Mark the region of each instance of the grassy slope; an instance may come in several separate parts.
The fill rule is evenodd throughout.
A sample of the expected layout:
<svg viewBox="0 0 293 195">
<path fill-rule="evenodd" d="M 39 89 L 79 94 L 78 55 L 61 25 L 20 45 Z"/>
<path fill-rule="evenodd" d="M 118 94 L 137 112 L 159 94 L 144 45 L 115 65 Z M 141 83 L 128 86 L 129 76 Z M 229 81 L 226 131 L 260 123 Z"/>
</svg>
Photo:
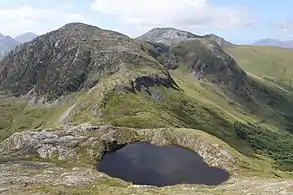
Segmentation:
<svg viewBox="0 0 293 195">
<path fill-rule="evenodd" d="M 78 94 L 73 94 L 68 103 L 56 108 L 40 106 L 28 106 L 20 101 L 12 102 L 10 101 L 1 103 L 1 119 L 0 123 L 2 127 L 0 128 L 1 140 L 16 131 L 20 131 L 26 129 L 42 127 L 52 127 L 60 124 L 59 118 L 71 105 L 77 104 L 70 114 L 67 122 L 76 123 L 91 122 L 95 124 L 106 123 L 111 123 L 115 125 L 139 128 L 180 127 L 199 129 L 219 138 L 238 151 L 250 158 L 252 163 L 245 165 L 241 165 L 244 169 L 248 169 L 253 172 L 262 173 L 264 168 L 270 169 L 271 164 L 264 161 L 271 162 L 280 169 L 293 170 L 293 167 L 289 164 L 293 160 L 293 156 L 289 155 L 287 151 L 292 151 L 292 144 L 293 137 L 283 129 L 278 118 L 271 120 L 273 114 L 276 110 L 270 107 L 264 101 L 256 102 L 260 105 L 261 109 L 254 113 L 248 113 L 244 106 L 236 102 L 222 90 L 212 85 L 182 74 L 178 72 L 172 72 L 172 75 L 181 90 L 168 89 L 157 86 L 150 89 L 160 93 L 163 98 L 163 102 L 156 102 L 144 92 L 132 93 L 123 91 L 117 92 L 110 92 L 119 85 L 124 86 L 129 84 L 128 78 L 138 76 L 130 73 L 117 74 L 101 80 L 97 88 Z M 287 94 L 268 82 L 255 78 L 256 82 L 260 85 L 264 86 L 287 99 Z M 96 106 L 103 117 L 96 117 L 91 114 L 91 109 Z M 284 103 L 284 99 L 280 98 L 280 102 L 275 105 L 278 107 Z M 289 114 L 286 110 L 282 109 L 284 115 Z M 265 163 L 262 166 L 255 166 L 261 162 Z M 258 143 L 262 143 L 260 148 Z M 273 159 L 278 160 L 274 162 Z"/>
<path fill-rule="evenodd" d="M 256 149 L 260 149 L 274 158 L 279 166 L 284 169 L 288 169 L 292 170 L 293 158 L 290 152 L 293 148 L 291 143 L 293 138 L 292 133 L 287 133 L 292 131 L 292 93 L 290 92 L 292 88 L 293 68 L 292 64 L 293 60 L 293 50 L 274 47 L 258 46 L 230 46 L 225 48 L 225 51 L 233 57 L 243 69 L 252 74 L 250 76 L 268 88 L 272 89 L 287 100 L 286 102 L 277 99 L 278 105 L 271 107 L 267 107 L 265 111 L 257 113 L 262 119 L 257 123 L 270 128 L 274 132 L 265 131 L 260 128 L 253 128 L 248 130 L 250 135 L 252 130 L 254 135 L 248 140 Z"/>
<path fill-rule="evenodd" d="M 254 113 L 248 113 L 244 106 L 236 102 L 230 97 L 226 95 L 224 91 L 212 85 L 203 82 L 199 82 L 191 77 L 185 76 L 184 78 L 179 72 L 173 72 L 173 77 L 181 89 L 181 91 L 179 91 L 157 87 L 151 88 L 164 96 L 163 102 L 156 102 L 142 92 L 135 94 L 122 92 L 108 93 L 104 98 L 103 108 L 101 108 L 104 118 L 98 118 L 91 116 L 89 110 L 96 104 L 101 101 L 100 96 L 101 92 L 99 89 L 91 91 L 81 99 L 81 104 L 76 108 L 71 116 L 71 122 L 77 122 L 77 123 L 90 121 L 93 123 L 111 123 L 115 125 L 139 128 L 180 127 L 200 129 L 221 139 L 240 152 L 256 160 L 259 154 L 264 158 L 268 157 L 280 161 L 273 163 L 279 168 L 289 170 L 293 168 L 290 164 L 293 156 L 288 155 L 288 151 L 291 151 L 293 136 L 284 129 L 282 123 L 281 118 L 274 116 L 274 113 L 281 112 L 286 116 L 291 114 L 284 105 L 288 97 L 273 85 L 266 81 L 250 78 L 258 84 L 267 88 L 270 93 L 280 94 L 280 98 L 275 100 L 275 105 L 278 109 L 277 110 L 267 105 L 266 100 L 258 99 L 258 103 L 261 108 Z M 246 138 L 240 138 L 244 131 Z M 262 143 L 262 147 L 258 147 L 257 143 Z M 235 124 L 241 125 L 235 127 Z"/>
<path fill-rule="evenodd" d="M 74 95 L 72 95 L 72 101 L 68 96 L 68 103 L 65 103 L 58 107 L 53 107 L 42 105 L 32 106 L 28 105 L 26 101 L 22 100 L 13 100 L 1 97 L 0 98 L 0 141 L 4 140 L 12 134 L 21 131 L 31 129 L 44 128 L 55 127 L 61 124 L 59 120 L 62 115 L 70 106 L 72 102 L 76 101 Z"/>
<path fill-rule="evenodd" d="M 292 91 L 293 65 L 292 67 L 293 59 L 293 50 L 275 47 L 257 46 L 229 46 L 225 48 L 225 51 L 231 55 L 238 63 L 250 76 L 254 80 L 268 88 L 280 96 L 275 99 L 277 104 L 271 107 L 268 107 L 265 102 L 260 102 L 257 104 L 263 105 L 264 110 L 262 110 L 256 114 L 262 118 L 259 122 L 262 123 L 267 123 L 278 126 L 279 129 L 286 129 L 292 131 L 292 121 L 293 112 L 292 105 L 293 96 Z M 286 101 L 279 100 L 283 97 Z"/>
<path fill-rule="evenodd" d="M 293 50 L 275 47 L 257 46 L 229 46 L 225 48 L 225 51 L 233 57 L 243 69 L 253 74 L 262 78 L 265 78 L 278 84 L 284 86 L 291 88 L 293 84 L 292 82 L 293 74 Z"/>
</svg>

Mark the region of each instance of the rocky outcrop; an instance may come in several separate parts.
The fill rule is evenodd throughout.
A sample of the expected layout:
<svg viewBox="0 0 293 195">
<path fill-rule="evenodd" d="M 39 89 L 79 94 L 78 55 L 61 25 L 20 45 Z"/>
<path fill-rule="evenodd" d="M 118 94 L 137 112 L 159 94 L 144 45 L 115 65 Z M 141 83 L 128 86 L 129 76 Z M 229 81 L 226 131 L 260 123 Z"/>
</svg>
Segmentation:
<svg viewBox="0 0 293 195">
<path fill-rule="evenodd" d="M 195 35 L 189 32 L 176 29 L 172 28 L 154 28 L 143 35 L 137 38 L 137 40 L 144 41 L 160 43 L 162 43 L 166 45 L 170 45 L 174 43 L 178 43 L 182 41 L 190 39 L 201 38 L 201 36 Z"/>
<path fill-rule="evenodd" d="M 182 41 L 191 40 L 204 40 L 213 41 L 215 42 L 222 47 L 223 46 L 230 45 L 232 44 L 221 37 L 220 37 L 213 34 L 209 34 L 202 36 L 196 35 L 190 32 L 172 28 L 154 28 L 143 35 L 137 38 L 137 40 L 143 41 L 147 42 L 160 43 L 167 45 L 169 45 L 176 44 Z"/>
<path fill-rule="evenodd" d="M 100 126 L 95 126 L 88 124 L 81 124 L 83 125 L 71 127 L 67 126 L 56 129 L 47 129 L 35 131 L 29 131 L 18 133 L 16 133 L 1 143 L 0 144 L 0 155 L 9 156 L 24 156 L 34 154 L 36 154 L 42 158 L 48 158 L 62 160 L 68 160 L 76 162 L 88 162 L 94 164 L 101 159 L 106 152 L 118 150 L 128 144 L 143 141 L 147 141 L 157 145 L 179 145 L 193 150 L 199 153 L 207 163 L 213 166 L 223 168 L 227 170 L 232 170 L 236 169 L 234 160 L 229 153 L 217 145 L 214 144 L 198 135 L 195 130 L 173 129 L 140 129 L 120 128 L 108 125 Z"/>
<path fill-rule="evenodd" d="M 17 154 L 19 155 L 38 154 L 42 158 L 49 158 L 61 160 L 75 159 L 83 161 L 83 158 L 87 158 L 87 160 L 98 160 L 102 157 L 103 153 L 113 148 L 113 144 L 118 144 L 117 140 L 121 141 L 125 144 L 131 143 L 137 141 L 135 132 L 126 133 L 127 137 L 124 137 L 123 130 L 119 131 L 117 128 L 109 126 L 93 126 L 89 124 L 85 124 L 75 127 L 65 127 L 59 130 L 47 129 L 39 131 L 28 131 L 14 134 L 0 144 L 0 154 L 5 155 Z"/>
</svg>

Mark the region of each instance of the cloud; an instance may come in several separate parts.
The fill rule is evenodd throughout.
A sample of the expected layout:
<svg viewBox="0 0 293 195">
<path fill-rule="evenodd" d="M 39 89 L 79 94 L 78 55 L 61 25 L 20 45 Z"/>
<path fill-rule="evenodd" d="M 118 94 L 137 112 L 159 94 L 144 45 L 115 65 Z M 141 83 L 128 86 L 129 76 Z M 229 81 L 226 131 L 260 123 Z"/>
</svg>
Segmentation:
<svg viewBox="0 0 293 195">
<path fill-rule="evenodd" d="M 286 33 L 293 35 L 293 19 L 289 20 L 287 20 L 276 22 L 275 25 L 278 29 Z"/>
<path fill-rule="evenodd" d="M 287 19 L 283 20 L 275 21 L 270 21 L 268 26 L 271 33 L 274 37 L 275 38 L 283 40 L 293 39 L 293 19 Z"/>
<path fill-rule="evenodd" d="M 254 20 L 247 11 L 241 8 L 234 8 L 222 6 L 217 6 L 210 3 L 206 0 L 138 0 L 93 0 L 91 4 L 91 9 L 115 18 L 119 24 L 133 28 L 139 29 L 152 28 L 152 27 L 165 26 L 193 30 L 202 29 L 217 30 L 230 29 L 249 28 L 253 26 L 255 22 Z"/>
<path fill-rule="evenodd" d="M 84 16 L 78 13 L 74 13 L 67 11 L 59 9 L 39 9 L 27 6 L 23 6 L 25 7 L 21 7 L 13 9 L 0 9 L 0 33 L 7 34 L 12 36 L 16 36 L 25 32 L 30 31 L 41 34 L 49 31 L 59 27 L 66 23 L 79 21 L 80 22 L 87 22 Z"/>
</svg>

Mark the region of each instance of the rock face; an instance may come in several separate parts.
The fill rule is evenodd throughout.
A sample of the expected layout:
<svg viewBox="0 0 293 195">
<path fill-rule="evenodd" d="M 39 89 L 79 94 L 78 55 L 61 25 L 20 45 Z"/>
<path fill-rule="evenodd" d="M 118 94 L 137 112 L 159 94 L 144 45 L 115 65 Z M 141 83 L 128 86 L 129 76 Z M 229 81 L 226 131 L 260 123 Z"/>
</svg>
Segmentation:
<svg viewBox="0 0 293 195">
<path fill-rule="evenodd" d="M 108 75 L 112 75 L 120 71 L 126 71 L 130 68 L 132 72 L 138 71 L 146 67 L 153 70 L 154 73 L 168 79 L 168 75 L 160 64 L 141 49 L 141 44 L 122 34 L 116 32 L 105 30 L 92 26 L 79 23 L 71 23 L 57 30 L 38 37 L 32 41 L 24 44 L 8 54 L 3 60 L 0 65 L 0 89 L 6 93 L 17 96 L 22 95 L 26 95 L 28 92 L 51 99 L 83 89 L 87 89 L 94 86 L 98 83 L 102 76 Z"/>
<path fill-rule="evenodd" d="M 47 129 L 36 131 L 29 131 L 18 133 L 16 133 L 1 143 L 0 144 L 0 155 L 20 156 L 24 156 L 32 154 L 37 154 L 42 158 L 48 158 L 62 160 L 68 160 L 82 162 L 91 162 L 93 164 L 101 159 L 105 152 L 114 151 L 123 147 L 128 144 L 141 141 L 147 141 L 157 145 L 179 145 L 193 150 L 200 154 L 209 165 L 231 170 L 235 170 L 235 162 L 228 152 L 213 144 L 209 141 L 203 139 L 194 132 L 194 130 L 158 129 L 141 129 L 141 130 L 126 128 L 120 128 L 107 125 L 103 126 L 95 126 L 88 124 L 83 124 L 79 126 L 65 126 L 55 130 L 53 129 Z"/>
<path fill-rule="evenodd" d="M 137 38 L 137 40 L 144 41 L 154 42 L 158 43 L 162 43 L 167 45 L 171 45 L 173 43 L 177 43 L 184 40 L 192 39 L 197 38 L 202 38 L 189 32 L 176 29 L 172 28 L 156 28 L 149 31 L 143 35 Z"/>
<path fill-rule="evenodd" d="M 137 40 L 144 41 L 159 43 L 162 43 L 166 45 L 169 45 L 183 41 L 190 40 L 196 40 L 201 39 L 201 40 L 205 39 L 209 40 L 214 41 L 221 46 L 230 45 L 231 43 L 220 37 L 212 34 L 210 34 L 202 36 L 196 35 L 190 32 L 180 30 L 172 28 L 154 28 L 143 35 L 137 38 Z"/>
<path fill-rule="evenodd" d="M 213 83 L 223 85 L 233 90 L 241 88 L 246 78 L 246 74 L 229 55 L 224 52 L 218 43 L 225 44 L 224 41 L 214 35 L 208 35 L 201 37 L 173 29 L 160 29 L 159 31 L 156 29 L 147 33 L 138 39 L 149 41 L 153 47 L 149 48 L 151 55 L 163 64 L 166 68 L 175 70 L 179 68 L 184 68 L 187 72 L 192 74 L 199 79 L 206 79 Z M 178 36 L 177 32 L 181 35 L 183 36 Z M 158 38 L 154 36 L 158 34 Z"/>
</svg>

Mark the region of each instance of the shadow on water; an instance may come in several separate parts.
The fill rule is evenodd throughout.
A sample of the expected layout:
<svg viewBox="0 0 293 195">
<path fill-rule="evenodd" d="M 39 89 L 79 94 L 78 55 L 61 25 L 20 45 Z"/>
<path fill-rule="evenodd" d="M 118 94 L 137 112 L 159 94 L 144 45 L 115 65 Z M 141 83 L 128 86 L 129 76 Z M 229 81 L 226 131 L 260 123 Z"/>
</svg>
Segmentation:
<svg viewBox="0 0 293 195">
<path fill-rule="evenodd" d="M 160 147 L 144 142 L 139 142 L 141 143 L 130 144 L 119 150 L 105 154 L 101 162 L 97 163 L 97 170 L 107 174 L 112 177 L 119 178 L 125 181 L 141 185 L 166 186 L 180 184 L 200 184 L 214 186 L 212 185 L 217 185 L 229 179 L 229 173 L 223 169 L 212 167 L 205 163 L 200 155 L 193 151 L 177 146 L 164 146 Z"/>
</svg>

